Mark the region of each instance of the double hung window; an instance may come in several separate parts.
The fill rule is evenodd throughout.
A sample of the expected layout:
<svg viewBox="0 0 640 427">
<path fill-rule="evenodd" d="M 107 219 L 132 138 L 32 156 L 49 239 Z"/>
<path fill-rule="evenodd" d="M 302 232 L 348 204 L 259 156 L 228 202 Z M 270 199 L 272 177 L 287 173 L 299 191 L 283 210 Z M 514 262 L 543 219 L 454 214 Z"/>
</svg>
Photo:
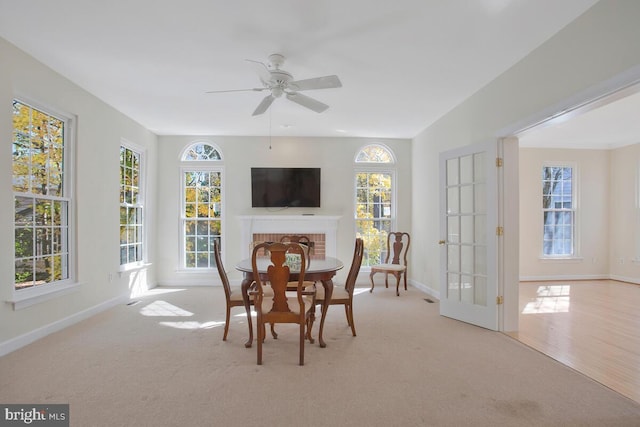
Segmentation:
<svg viewBox="0 0 640 427">
<path fill-rule="evenodd" d="M 133 266 L 142 262 L 144 257 L 144 232 L 143 225 L 144 211 L 142 179 L 142 168 L 143 154 L 142 150 L 133 148 L 126 143 L 120 146 L 120 266 Z"/>
<path fill-rule="evenodd" d="M 13 177 L 15 243 L 14 250 L 15 268 L 14 285 L 15 291 L 63 282 L 70 278 L 70 240 L 71 191 L 68 155 L 70 143 L 70 119 L 34 107 L 18 100 L 13 100 L 12 169 Z"/>
<path fill-rule="evenodd" d="M 357 155 L 355 161 L 355 208 L 356 236 L 362 238 L 364 243 L 364 253 L 362 265 L 366 267 L 384 262 L 386 255 L 386 242 L 388 232 L 395 228 L 395 217 L 394 182 L 395 176 L 394 159 L 390 150 L 385 146 L 374 144 L 362 148 Z"/>
<path fill-rule="evenodd" d="M 543 257 L 553 258 L 558 257 L 572 257 L 576 255 L 575 234 L 576 213 L 575 192 L 575 168 L 565 165 L 554 166 L 545 164 L 542 168 L 543 243 Z"/>
<path fill-rule="evenodd" d="M 185 150 L 182 157 L 182 168 L 181 172 L 182 192 L 181 227 L 183 235 L 182 254 L 182 267 L 188 270 L 215 268 L 214 247 L 214 240 L 220 241 L 222 234 L 223 206 L 223 169 L 221 164 L 222 158 L 219 149 L 207 143 L 195 143 Z"/>
</svg>

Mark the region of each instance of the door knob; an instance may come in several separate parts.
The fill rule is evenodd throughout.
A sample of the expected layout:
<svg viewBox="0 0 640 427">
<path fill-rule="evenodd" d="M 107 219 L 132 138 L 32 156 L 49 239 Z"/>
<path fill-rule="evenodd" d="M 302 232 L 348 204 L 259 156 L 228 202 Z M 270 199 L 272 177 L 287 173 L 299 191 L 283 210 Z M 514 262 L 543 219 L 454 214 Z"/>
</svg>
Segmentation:
<svg viewBox="0 0 640 427">
<path fill-rule="evenodd" d="M 441 245 L 445 245 L 446 243 L 446 241 L 444 240 L 439 240 L 438 244 Z"/>
</svg>

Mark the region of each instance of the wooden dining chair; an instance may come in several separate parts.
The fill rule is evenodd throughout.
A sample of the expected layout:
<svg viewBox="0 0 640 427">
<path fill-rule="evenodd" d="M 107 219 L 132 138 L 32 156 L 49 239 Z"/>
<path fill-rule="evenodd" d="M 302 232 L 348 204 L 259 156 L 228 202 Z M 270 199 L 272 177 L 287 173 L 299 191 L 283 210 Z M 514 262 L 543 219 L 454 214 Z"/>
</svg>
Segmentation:
<svg viewBox="0 0 640 427">
<path fill-rule="evenodd" d="M 328 305 L 344 305 L 347 322 L 351 328 L 353 337 L 356 333 L 353 314 L 353 294 L 358 274 L 360 269 L 363 256 L 364 248 L 363 239 L 357 238 L 355 242 L 355 246 L 351 265 L 344 287 L 334 287 L 331 299 Z M 323 287 L 318 287 L 316 295 L 316 303 L 320 304 L 324 303 L 325 297 Z"/>
<path fill-rule="evenodd" d="M 233 287 L 231 286 L 225 269 L 222 262 L 220 251 L 219 242 L 216 238 L 214 241 L 214 257 L 217 269 L 224 289 L 226 302 L 226 310 L 225 323 L 223 337 L 223 341 L 226 341 L 229 329 L 231 308 L 236 307 L 242 307 L 246 310 L 248 326 L 250 334 L 251 336 L 252 322 L 251 311 L 250 307 L 254 305 L 253 296 L 249 294 L 249 310 L 245 306 L 241 286 Z M 273 325 L 271 325 L 271 332 L 274 338 L 278 338 Z M 255 288 L 255 284 L 251 287 Z"/>
<path fill-rule="evenodd" d="M 262 349 L 266 328 L 266 323 L 273 325 L 277 323 L 294 323 L 299 325 L 300 334 L 299 353 L 299 364 L 304 366 L 304 346 L 306 337 L 313 343 L 310 332 L 315 316 L 315 289 L 305 289 L 304 282 L 304 274 L 306 270 L 306 262 L 302 246 L 297 243 L 263 243 L 254 247 L 252 255 L 252 262 L 253 274 L 256 284 L 256 289 L 252 291 L 257 317 L 257 364 L 262 365 Z M 260 275 L 260 271 L 258 267 L 258 253 L 262 248 L 269 254 L 269 264 L 266 277 Z M 293 271 L 286 263 L 286 253 L 296 253 L 300 255 L 300 267 Z M 287 287 L 294 277 L 297 282 L 296 291 L 287 293 Z M 266 295 L 269 288 L 272 292 L 272 296 Z"/>
<path fill-rule="evenodd" d="M 240 287 L 231 287 L 221 259 L 219 242 L 216 238 L 214 241 L 214 257 L 217 269 L 224 289 L 226 300 L 226 313 L 223 337 L 223 341 L 226 341 L 228 333 L 229 327 L 231 308 L 234 307 L 245 307 L 242 292 Z M 247 312 L 247 319 L 250 325 L 252 321 L 250 309 Z"/>
<path fill-rule="evenodd" d="M 396 293 L 399 297 L 399 287 L 401 278 L 404 276 L 404 289 L 407 290 L 407 280 L 406 273 L 408 265 L 407 262 L 407 256 L 410 243 L 410 235 L 405 232 L 389 232 L 387 236 L 387 250 L 385 263 L 372 266 L 370 274 L 371 286 L 370 293 L 374 288 L 374 281 L 373 276 L 377 273 L 384 273 L 385 277 L 385 285 L 388 289 L 388 274 L 395 276 L 397 282 Z"/>
</svg>

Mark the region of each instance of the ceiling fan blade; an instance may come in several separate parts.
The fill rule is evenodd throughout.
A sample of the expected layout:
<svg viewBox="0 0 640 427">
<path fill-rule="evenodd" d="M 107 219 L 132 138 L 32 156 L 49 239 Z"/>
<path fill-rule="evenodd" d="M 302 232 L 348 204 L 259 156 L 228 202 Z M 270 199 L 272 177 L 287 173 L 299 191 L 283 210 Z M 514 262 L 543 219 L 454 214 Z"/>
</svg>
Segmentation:
<svg viewBox="0 0 640 427">
<path fill-rule="evenodd" d="M 204 93 L 220 93 L 237 92 L 256 91 L 263 91 L 269 89 L 267 88 L 251 88 L 247 89 L 243 89 L 227 90 L 221 90 L 207 91 Z"/>
<path fill-rule="evenodd" d="M 266 111 L 275 99 L 275 97 L 274 96 L 270 94 L 264 98 L 253 113 L 252 116 L 254 116 L 262 114 Z"/>
<path fill-rule="evenodd" d="M 336 88 L 342 87 L 341 81 L 339 79 L 336 75 L 332 75 L 328 76 L 320 77 L 308 79 L 289 82 L 289 86 L 293 89 L 300 91 L 305 90 Z"/>
<path fill-rule="evenodd" d="M 318 113 L 322 112 L 329 108 L 329 106 L 325 104 L 307 96 L 299 93 L 287 93 L 286 98 L 296 103 L 312 110 Z"/>
<path fill-rule="evenodd" d="M 269 70 L 265 64 L 261 62 L 253 60 L 247 59 L 245 60 L 250 63 L 259 77 L 261 82 L 265 85 L 267 85 L 271 78 L 271 74 Z"/>
</svg>

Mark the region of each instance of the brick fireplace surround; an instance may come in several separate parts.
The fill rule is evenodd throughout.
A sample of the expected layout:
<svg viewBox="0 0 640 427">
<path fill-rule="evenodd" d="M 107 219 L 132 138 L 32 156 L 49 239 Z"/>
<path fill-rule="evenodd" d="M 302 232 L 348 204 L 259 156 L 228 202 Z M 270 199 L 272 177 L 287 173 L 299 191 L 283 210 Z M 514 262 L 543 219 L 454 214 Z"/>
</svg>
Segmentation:
<svg viewBox="0 0 640 427">
<path fill-rule="evenodd" d="M 242 258 L 250 258 L 253 241 L 279 241 L 283 235 L 307 235 L 313 243 L 313 249 L 311 253 L 312 259 L 320 259 L 326 256 L 336 257 L 337 251 L 337 227 L 340 216 L 310 215 L 257 215 L 253 216 L 239 216 L 242 227 Z"/>
</svg>

